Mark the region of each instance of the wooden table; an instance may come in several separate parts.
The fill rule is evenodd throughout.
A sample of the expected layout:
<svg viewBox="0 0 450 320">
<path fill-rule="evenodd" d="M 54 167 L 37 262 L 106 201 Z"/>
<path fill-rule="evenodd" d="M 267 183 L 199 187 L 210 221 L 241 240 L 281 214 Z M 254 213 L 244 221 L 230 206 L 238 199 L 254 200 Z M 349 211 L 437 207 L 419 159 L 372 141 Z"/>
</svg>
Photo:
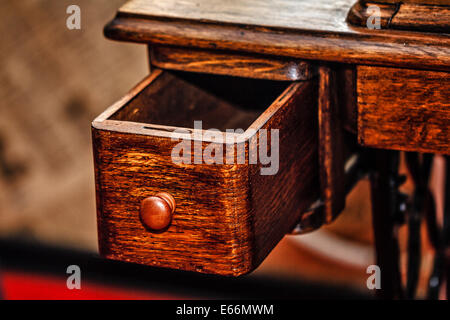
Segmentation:
<svg viewBox="0 0 450 320">
<path fill-rule="evenodd" d="M 93 121 L 93 137 L 96 168 L 100 252 L 106 257 L 139 263 L 211 273 L 238 275 L 249 272 L 257 266 L 283 236 L 297 225 L 296 232 L 308 232 L 334 220 L 345 206 L 345 196 L 357 180 L 369 172 L 372 184 L 373 217 L 378 263 L 382 271 L 382 289 L 378 291 L 386 298 L 414 297 L 420 253 L 418 245 L 421 218 L 426 217 L 432 242 L 437 252 L 435 277 L 439 285 L 430 287 L 431 297 L 435 296 L 445 274 L 439 264 L 442 259 L 449 268 L 448 249 L 449 191 L 447 186 L 444 231 L 437 226 L 432 197 L 427 185 L 432 154 L 450 154 L 450 36 L 449 3 L 441 0 L 382 1 L 318 0 L 313 2 L 298 0 L 245 0 L 239 1 L 197 0 L 176 1 L 132 0 L 119 9 L 117 15 L 105 28 L 105 35 L 110 39 L 148 44 L 151 74 L 126 97 Z M 167 159 L 175 144 L 169 142 L 176 128 L 191 128 L 192 121 L 201 119 L 211 128 L 218 128 L 224 132 L 227 126 L 248 128 L 243 135 L 236 136 L 247 150 L 253 143 L 249 129 L 280 129 L 280 165 L 278 173 L 272 176 L 259 175 L 260 165 L 246 161 L 236 166 L 207 166 L 202 163 L 176 166 Z M 408 223 L 410 229 L 407 289 L 402 290 L 398 262 L 398 250 L 395 230 L 401 223 Z M 152 230 L 141 223 L 140 202 L 149 197 L 152 203 L 162 203 L 164 209 L 156 214 L 169 221 L 164 230 Z M 407 151 L 406 159 L 416 185 L 416 192 L 409 200 L 397 190 L 403 180 L 398 174 L 399 151 Z M 164 191 L 172 195 L 177 208 L 165 205 L 155 194 Z M 367 22 L 375 13 L 380 15 L 379 29 L 369 28 Z M 195 133 L 195 129 L 186 129 L 179 139 Z M 240 107 L 244 105 L 260 108 L 261 112 Z M 218 145 L 229 146 L 227 140 L 220 140 Z"/>
</svg>

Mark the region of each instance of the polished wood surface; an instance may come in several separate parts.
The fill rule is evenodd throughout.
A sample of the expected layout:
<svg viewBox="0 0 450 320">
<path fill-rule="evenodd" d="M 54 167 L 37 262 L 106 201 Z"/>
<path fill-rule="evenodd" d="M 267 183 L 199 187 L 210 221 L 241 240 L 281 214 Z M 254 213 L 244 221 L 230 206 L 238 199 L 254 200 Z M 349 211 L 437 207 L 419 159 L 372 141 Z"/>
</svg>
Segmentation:
<svg viewBox="0 0 450 320">
<path fill-rule="evenodd" d="M 250 78 L 288 81 L 307 80 L 314 76 L 315 72 L 314 68 L 310 63 L 293 59 L 285 58 L 248 55 L 231 52 L 221 52 L 209 50 L 188 49 L 176 47 L 150 46 L 149 49 L 150 65 L 163 69 L 176 70 L 224 75 L 229 75 Z"/>
<path fill-rule="evenodd" d="M 359 66 L 357 70 L 358 112 L 358 138 L 361 145 L 373 147 L 411 151 L 450 154 L 450 74 L 443 72 L 420 71 L 416 70 Z"/>
<path fill-rule="evenodd" d="M 345 0 L 337 2 L 328 0 L 308 1 L 304 0 L 278 1 L 248 0 L 233 2 L 203 0 L 199 1 L 154 1 L 132 0 L 119 10 L 117 17 L 105 27 L 105 35 L 112 39 L 152 44 L 176 45 L 185 47 L 246 52 L 315 60 L 330 61 L 345 63 L 357 63 L 450 70 L 450 37 L 446 34 L 385 30 L 371 30 L 365 27 L 354 27 L 346 22 L 347 13 L 353 4 L 354 0 Z"/>
<path fill-rule="evenodd" d="M 450 5 L 450 4 L 449 0 L 375 0 L 372 2 L 387 3 L 391 3 L 396 4 L 400 3 L 407 4 L 414 4 L 433 5 Z"/>
<path fill-rule="evenodd" d="M 450 32 L 450 2 L 443 2 L 439 5 L 421 4 L 414 2 L 409 3 L 405 2 L 386 3 L 385 1 L 365 1 L 361 0 L 354 5 L 349 12 L 347 20 L 350 24 L 366 28 L 368 20 L 374 17 L 375 12 L 374 10 L 378 9 L 380 14 L 380 25 L 381 29 L 392 29 L 407 30 L 419 32 L 432 32 L 442 34 Z"/>
<path fill-rule="evenodd" d="M 411 4 L 402 4 L 397 13 L 392 19 L 390 26 L 393 28 L 400 29 L 424 31 L 434 31 L 446 33 L 450 33 L 450 2 L 445 6 L 422 6 Z"/>
<path fill-rule="evenodd" d="M 228 164 L 227 157 L 223 159 L 224 164 L 177 164 L 172 161 L 172 150 L 179 142 L 173 132 L 180 124 L 193 131 L 184 119 L 190 115 L 184 111 L 183 117 L 174 122 L 171 111 L 166 117 L 156 110 L 170 108 L 164 97 L 176 87 L 179 110 L 202 106 L 205 119 L 205 128 L 212 124 L 211 119 L 227 123 L 227 117 L 219 115 L 222 105 L 232 104 L 236 108 L 243 108 L 239 103 L 247 95 L 229 93 L 222 98 L 218 95 L 208 96 L 217 85 L 229 88 L 215 76 L 162 72 L 157 70 L 121 101 L 107 110 L 93 122 L 93 137 L 96 173 L 99 243 L 100 253 L 109 258 L 151 265 L 227 275 L 237 275 L 249 272 L 257 267 L 284 235 L 292 229 L 305 211 L 319 196 L 317 142 L 317 87 L 315 81 L 286 83 L 278 81 L 269 82 L 264 86 L 252 86 L 261 93 L 248 95 L 250 99 L 264 98 L 270 83 L 277 88 L 283 84 L 286 89 L 262 110 L 256 120 L 248 124 L 248 129 L 279 129 L 280 150 L 279 169 L 276 175 L 261 176 L 262 163 Z M 151 232 L 142 225 L 139 215 L 141 200 L 161 191 L 170 193 L 176 201 L 176 209 L 171 223 L 164 232 Z M 236 136 L 248 154 L 253 133 L 249 132 Z M 219 139 L 213 143 L 225 150 L 231 147 L 236 155 L 238 146 Z M 213 141 L 204 140 L 201 145 L 203 154 Z M 192 80 L 196 84 L 195 95 L 189 94 Z M 178 135 L 192 141 L 191 135 L 186 133 Z M 210 79 L 206 82 L 196 82 L 197 77 Z M 169 125 L 153 124 L 165 119 Z M 194 160 L 198 155 L 194 152 L 191 156 Z M 202 114 L 190 113 L 196 117 Z M 233 83 L 237 79 L 229 77 Z M 204 94 L 198 93 L 200 87 Z"/>
</svg>

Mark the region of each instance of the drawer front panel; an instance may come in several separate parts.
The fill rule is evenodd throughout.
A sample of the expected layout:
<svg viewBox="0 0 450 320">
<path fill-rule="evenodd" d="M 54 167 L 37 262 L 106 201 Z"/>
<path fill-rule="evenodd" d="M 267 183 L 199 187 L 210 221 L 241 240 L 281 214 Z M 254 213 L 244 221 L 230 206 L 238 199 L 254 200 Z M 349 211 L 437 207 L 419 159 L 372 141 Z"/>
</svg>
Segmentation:
<svg viewBox="0 0 450 320">
<path fill-rule="evenodd" d="M 98 216 L 99 245 L 101 254 L 109 258 L 156 266 L 171 267 L 200 272 L 210 272 L 219 271 L 225 274 L 244 273 L 250 264 L 249 260 L 249 218 L 246 212 L 246 174 L 244 166 L 194 164 L 188 165 L 172 163 L 171 152 L 176 143 L 165 138 L 121 133 L 94 129 L 94 147 L 97 151 L 95 159 L 97 174 Z M 147 230 L 140 221 L 139 208 L 142 200 L 161 191 L 168 192 L 173 196 L 176 202 L 176 210 L 170 227 L 162 233 L 157 233 Z"/>
<path fill-rule="evenodd" d="M 366 146 L 411 151 L 450 154 L 450 74 L 445 72 L 437 72 L 389 68 L 359 66 L 357 72 L 358 116 L 358 137 L 360 144 Z"/>
</svg>

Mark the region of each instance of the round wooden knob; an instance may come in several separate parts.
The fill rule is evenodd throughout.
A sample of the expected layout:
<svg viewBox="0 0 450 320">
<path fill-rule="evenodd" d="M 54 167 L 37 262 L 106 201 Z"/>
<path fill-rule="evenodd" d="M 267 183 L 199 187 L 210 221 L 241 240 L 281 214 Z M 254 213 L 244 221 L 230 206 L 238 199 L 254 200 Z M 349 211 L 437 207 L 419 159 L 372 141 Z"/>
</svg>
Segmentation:
<svg viewBox="0 0 450 320">
<path fill-rule="evenodd" d="M 164 229 L 168 227 L 171 222 L 173 214 L 175 210 L 175 200 L 170 194 L 165 192 L 162 192 L 144 199 L 141 204 L 140 215 L 142 223 L 148 228 L 155 231 Z"/>
</svg>

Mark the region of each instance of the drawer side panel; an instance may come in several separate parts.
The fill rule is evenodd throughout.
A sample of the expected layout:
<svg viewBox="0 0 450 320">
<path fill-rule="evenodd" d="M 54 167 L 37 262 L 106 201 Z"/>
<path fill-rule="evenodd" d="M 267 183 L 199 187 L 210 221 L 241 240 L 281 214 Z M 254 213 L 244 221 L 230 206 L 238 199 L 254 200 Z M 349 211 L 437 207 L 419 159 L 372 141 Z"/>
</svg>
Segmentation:
<svg viewBox="0 0 450 320">
<path fill-rule="evenodd" d="M 249 169 L 250 178 L 252 213 L 254 217 L 255 247 L 254 264 L 258 265 L 285 235 L 290 232 L 300 220 L 303 214 L 320 196 L 318 146 L 317 81 L 306 81 L 291 86 L 292 92 L 284 93 L 291 96 L 284 104 L 268 121 L 262 128 L 270 130 L 279 129 L 279 171 L 274 175 L 260 175 L 261 165 L 251 165 Z"/>
</svg>

